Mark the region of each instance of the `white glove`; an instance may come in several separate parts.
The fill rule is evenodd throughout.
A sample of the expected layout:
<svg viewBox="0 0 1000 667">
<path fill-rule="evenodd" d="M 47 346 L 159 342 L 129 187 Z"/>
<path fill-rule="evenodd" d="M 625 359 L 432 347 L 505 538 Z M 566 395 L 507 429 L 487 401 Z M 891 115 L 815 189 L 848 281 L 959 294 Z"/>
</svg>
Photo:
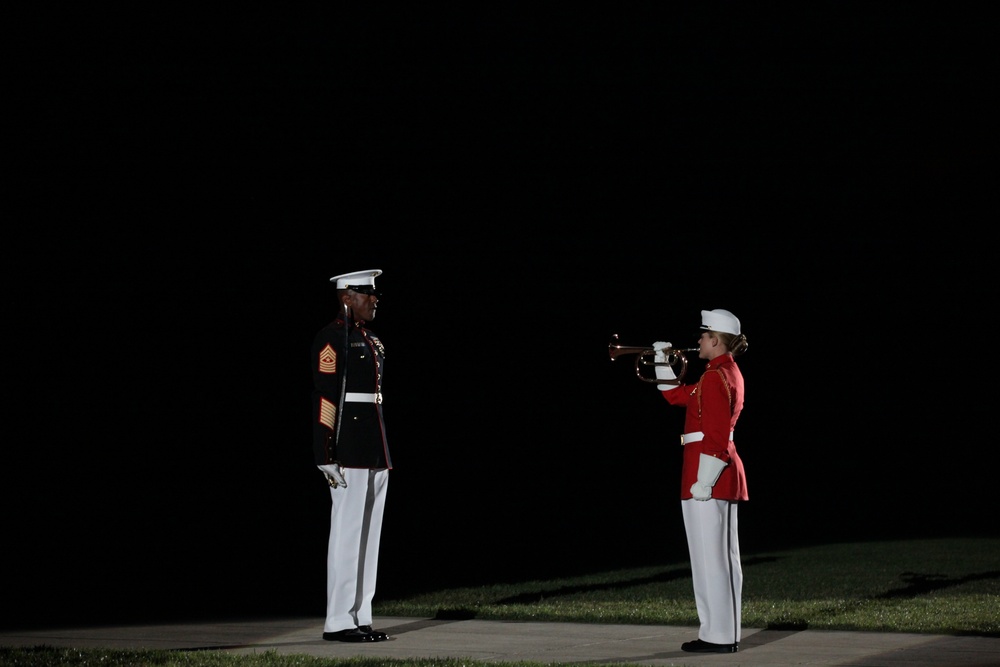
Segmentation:
<svg viewBox="0 0 1000 667">
<path fill-rule="evenodd" d="M 671 343 L 659 341 L 652 344 L 655 351 L 654 362 L 662 365 L 654 366 L 655 378 L 662 381 L 675 380 L 676 376 L 673 370 L 669 365 L 665 365 L 667 361 L 667 353 L 663 350 L 672 349 Z M 657 389 L 664 391 L 676 388 L 680 384 L 675 383 L 671 384 L 658 384 Z"/>
<path fill-rule="evenodd" d="M 343 473 L 342 467 L 337 463 L 336 463 L 317 466 L 326 476 L 329 484 L 332 488 L 336 488 L 339 486 L 347 487 L 347 483 Z"/>
<path fill-rule="evenodd" d="M 723 470 L 728 464 L 721 459 L 701 453 L 699 460 L 699 467 L 697 477 L 697 481 L 691 486 L 690 491 L 695 500 L 704 501 L 709 500 L 712 496 L 712 489 L 717 481 Z"/>
<path fill-rule="evenodd" d="M 667 354 L 662 350 L 672 348 L 671 343 L 659 341 L 653 343 L 653 348 L 655 352 L 654 361 L 657 362 L 667 362 Z"/>
</svg>

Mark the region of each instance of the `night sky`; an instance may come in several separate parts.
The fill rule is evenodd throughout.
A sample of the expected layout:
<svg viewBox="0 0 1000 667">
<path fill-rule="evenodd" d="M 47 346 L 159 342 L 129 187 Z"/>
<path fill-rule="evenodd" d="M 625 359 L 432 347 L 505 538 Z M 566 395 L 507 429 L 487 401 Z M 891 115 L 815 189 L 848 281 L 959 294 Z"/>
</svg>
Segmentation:
<svg viewBox="0 0 1000 667">
<path fill-rule="evenodd" d="M 981 18 L 950 7 L 708 7 L 670 9 L 649 5 L 601 10 L 483 9 L 272 13 L 258 6 L 241 15 L 135 8 L 127 15 L 80 7 L 67 14 L 24 17 L 16 47 L 13 197 L 4 245 L 6 426 L 4 626 L 233 615 L 323 614 L 329 497 L 311 454 L 309 349 L 314 333 L 334 317 L 331 275 L 378 267 L 383 298 L 371 327 L 386 344 L 385 411 L 394 464 L 383 534 L 379 597 L 392 598 L 429 586 L 485 583 L 685 560 L 679 498 L 681 412 L 634 375 L 632 356 L 609 361 L 611 334 L 627 345 L 694 345 L 702 309 L 727 308 L 741 319 L 750 347 L 738 360 L 747 385 L 736 441 L 747 470 L 750 498 L 740 509 L 743 554 L 826 541 L 997 534 L 991 470 L 995 392 L 990 334 L 995 316 L 995 129 L 985 111 L 997 97 Z"/>
</svg>

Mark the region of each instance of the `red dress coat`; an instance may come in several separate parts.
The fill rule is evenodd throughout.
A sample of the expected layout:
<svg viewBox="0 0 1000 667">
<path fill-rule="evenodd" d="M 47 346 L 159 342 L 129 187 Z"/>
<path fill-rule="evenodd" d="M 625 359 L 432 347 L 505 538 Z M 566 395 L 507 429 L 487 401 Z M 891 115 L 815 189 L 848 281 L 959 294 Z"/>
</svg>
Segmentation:
<svg viewBox="0 0 1000 667">
<path fill-rule="evenodd" d="M 731 353 L 726 353 L 708 362 L 704 373 L 695 385 L 682 384 L 661 393 L 670 404 L 686 407 L 685 433 L 704 432 L 704 439 L 684 445 L 681 485 L 681 500 L 692 499 L 690 488 L 697 480 L 701 453 L 719 458 L 727 463 L 712 491 L 712 498 L 734 501 L 748 501 L 747 485 L 743 464 L 736 450 L 735 442 L 730 440 L 730 432 L 734 431 L 743 406 L 744 390 L 743 377 Z"/>
</svg>

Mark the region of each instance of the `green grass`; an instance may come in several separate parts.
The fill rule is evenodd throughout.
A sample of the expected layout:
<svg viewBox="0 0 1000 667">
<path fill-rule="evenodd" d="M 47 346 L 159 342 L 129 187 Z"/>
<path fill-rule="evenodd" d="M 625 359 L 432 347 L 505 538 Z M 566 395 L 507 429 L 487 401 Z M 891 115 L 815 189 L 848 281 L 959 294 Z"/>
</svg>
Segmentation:
<svg viewBox="0 0 1000 667">
<path fill-rule="evenodd" d="M 930 540 L 839 544 L 744 556 L 743 626 L 751 628 L 819 629 L 1000 636 L 1000 539 Z M 619 570 L 571 578 L 453 589 L 379 602 L 377 615 L 636 624 L 698 625 L 689 568 L 687 562 L 651 567 Z"/>
<path fill-rule="evenodd" d="M 1000 539 L 969 538 L 837 544 L 744 555 L 743 624 L 745 628 L 841 630 L 987 636 L 1000 637 Z M 459 618 L 595 623 L 698 625 L 687 562 L 652 567 L 632 568 L 565 578 L 448 589 L 376 602 L 376 616 Z M 0 665 L 66 666 L 75 665 L 185 665 L 195 667 L 282 667 L 286 665 L 360 667 L 486 667 L 486 663 L 464 660 L 326 659 L 265 653 L 242 657 L 214 651 L 129 651 L 98 649 L 0 648 Z M 507 667 L 543 667 L 529 663 L 511 663 Z"/>
</svg>

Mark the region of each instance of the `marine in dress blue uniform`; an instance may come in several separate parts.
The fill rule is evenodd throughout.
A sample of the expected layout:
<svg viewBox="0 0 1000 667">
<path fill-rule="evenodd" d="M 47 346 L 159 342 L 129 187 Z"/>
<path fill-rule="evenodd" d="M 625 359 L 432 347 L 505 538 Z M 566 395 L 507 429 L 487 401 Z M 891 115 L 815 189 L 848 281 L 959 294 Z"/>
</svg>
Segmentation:
<svg viewBox="0 0 1000 667">
<path fill-rule="evenodd" d="M 374 317 L 378 299 L 374 281 L 383 271 L 375 269 L 333 276 L 340 314 L 316 334 L 312 347 L 314 391 L 312 395 L 313 447 L 316 464 L 327 480 L 331 497 L 331 515 L 327 562 L 327 606 L 323 638 L 331 641 L 372 642 L 386 640 L 388 635 L 372 628 L 372 602 L 376 589 L 380 537 L 391 462 L 382 407 L 382 386 L 386 356 L 383 342 L 366 326 Z"/>
</svg>

